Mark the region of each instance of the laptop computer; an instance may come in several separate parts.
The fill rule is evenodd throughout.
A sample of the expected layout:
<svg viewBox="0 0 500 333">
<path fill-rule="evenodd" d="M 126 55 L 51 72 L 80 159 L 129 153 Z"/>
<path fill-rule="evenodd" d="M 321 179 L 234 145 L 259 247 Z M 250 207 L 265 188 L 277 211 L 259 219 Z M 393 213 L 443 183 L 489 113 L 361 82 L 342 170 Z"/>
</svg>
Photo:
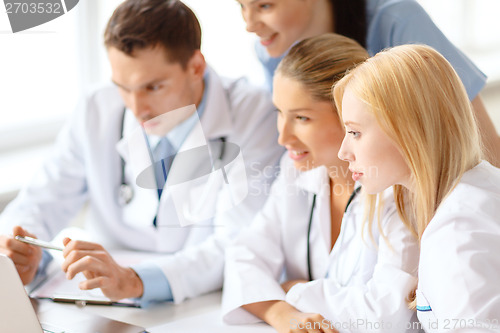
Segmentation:
<svg viewBox="0 0 500 333">
<path fill-rule="evenodd" d="M 82 311 L 70 309 L 66 307 L 56 307 L 48 301 L 39 302 L 36 300 L 30 300 L 13 263 L 9 257 L 0 254 L 0 320 L 2 332 L 17 333 L 70 333 L 74 332 L 89 333 L 97 332 L 102 333 L 139 333 L 146 332 L 144 328 L 113 320 Z"/>
</svg>

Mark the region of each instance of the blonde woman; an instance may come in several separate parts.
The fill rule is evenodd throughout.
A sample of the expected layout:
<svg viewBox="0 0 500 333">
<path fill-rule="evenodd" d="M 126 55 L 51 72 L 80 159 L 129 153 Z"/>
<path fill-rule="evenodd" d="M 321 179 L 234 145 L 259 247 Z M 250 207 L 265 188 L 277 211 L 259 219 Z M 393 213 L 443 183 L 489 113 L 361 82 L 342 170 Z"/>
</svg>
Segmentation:
<svg viewBox="0 0 500 333">
<path fill-rule="evenodd" d="M 349 163 L 349 167 L 366 192 L 374 194 L 393 186 L 398 211 L 404 222 L 414 230 L 420 241 L 419 279 L 415 302 L 410 305 L 416 307 L 419 320 L 427 332 L 458 331 L 462 329 L 476 332 L 481 329 L 498 331 L 500 315 L 500 170 L 483 160 L 477 126 L 465 89 L 455 71 L 445 58 L 429 46 L 406 44 L 380 53 L 359 66 L 337 84 L 334 90 L 335 103 L 345 126 L 346 134 L 338 156 Z"/>
<path fill-rule="evenodd" d="M 334 107 L 331 95 L 332 84 L 341 78 L 350 67 L 365 60 L 369 56 L 360 45 L 351 39 L 335 34 L 326 34 L 297 43 L 279 65 L 274 81 L 273 100 L 278 110 L 279 143 L 289 151 L 281 159 L 281 173 L 273 185 L 269 199 L 252 224 L 227 252 L 223 304 L 223 318 L 226 323 L 241 324 L 263 320 L 281 332 L 363 332 L 372 331 L 401 333 L 412 327 L 413 312 L 406 307 L 406 299 L 409 292 L 415 288 L 418 251 L 416 239 L 400 221 L 393 200 L 381 213 L 381 229 L 390 242 L 385 241 L 377 228 L 369 228 L 363 222 L 364 203 L 359 188 L 348 169 L 348 163 L 339 160 L 337 155 L 344 132 Z"/>
</svg>

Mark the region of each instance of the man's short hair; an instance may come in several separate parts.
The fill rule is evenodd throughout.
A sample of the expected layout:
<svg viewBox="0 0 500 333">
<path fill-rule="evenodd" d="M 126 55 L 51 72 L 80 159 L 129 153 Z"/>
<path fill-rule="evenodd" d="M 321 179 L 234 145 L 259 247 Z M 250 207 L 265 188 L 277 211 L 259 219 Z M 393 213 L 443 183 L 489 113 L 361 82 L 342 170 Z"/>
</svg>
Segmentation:
<svg viewBox="0 0 500 333">
<path fill-rule="evenodd" d="M 179 0 L 126 0 L 117 7 L 108 22 L 104 35 L 105 46 L 116 48 L 130 56 L 134 56 L 134 51 L 162 46 L 165 50 L 169 62 L 180 63 L 184 69 L 196 50 L 201 48 L 201 30 L 199 22 L 192 10 Z"/>
</svg>

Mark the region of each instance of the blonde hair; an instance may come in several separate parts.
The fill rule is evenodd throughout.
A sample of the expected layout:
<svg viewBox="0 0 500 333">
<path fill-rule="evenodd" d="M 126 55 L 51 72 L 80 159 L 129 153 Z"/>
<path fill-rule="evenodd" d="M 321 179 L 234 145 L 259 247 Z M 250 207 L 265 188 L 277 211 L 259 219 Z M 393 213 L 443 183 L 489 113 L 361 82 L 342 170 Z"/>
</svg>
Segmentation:
<svg viewBox="0 0 500 333">
<path fill-rule="evenodd" d="M 334 97 L 339 115 L 342 115 L 342 100 L 345 90 L 349 89 L 354 95 L 368 105 L 383 130 L 397 145 L 411 172 L 412 192 L 401 185 L 394 185 L 394 195 L 399 214 L 403 222 L 417 235 L 420 240 L 425 229 L 443 200 L 454 188 L 464 173 L 479 163 L 482 157 L 482 153 L 478 130 L 472 109 L 463 84 L 453 68 L 445 58 L 431 47 L 422 45 L 402 45 L 383 51 L 360 65 L 338 82 L 334 90 Z"/>
<path fill-rule="evenodd" d="M 276 72 L 288 78 L 293 79 L 301 83 L 314 99 L 321 101 L 333 101 L 331 93 L 332 86 L 345 75 L 346 71 L 369 57 L 368 53 L 362 46 L 352 39 L 333 33 L 328 33 L 303 40 L 293 46 L 277 67 Z"/>
</svg>

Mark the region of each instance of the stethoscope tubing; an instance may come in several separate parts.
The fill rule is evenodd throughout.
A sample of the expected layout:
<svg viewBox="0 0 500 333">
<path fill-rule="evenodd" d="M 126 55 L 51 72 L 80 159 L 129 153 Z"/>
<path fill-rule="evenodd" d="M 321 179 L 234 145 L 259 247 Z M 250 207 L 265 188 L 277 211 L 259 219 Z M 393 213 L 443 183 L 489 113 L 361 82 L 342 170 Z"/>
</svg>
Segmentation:
<svg viewBox="0 0 500 333">
<path fill-rule="evenodd" d="M 313 216 L 315 208 L 316 202 L 316 194 L 313 195 L 313 200 L 311 206 L 308 225 L 307 240 L 307 257 L 308 275 L 309 281 L 313 281 L 312 272 L 311 259 L 310 240 L 310 236 L 312 225 Z M 346 213 L 351 203 L 359 192 L 360 192 L 361 188 L 361 185 L 354 190 L 350 196 L 346 205 L 344 213 Z"/>
</svg>

